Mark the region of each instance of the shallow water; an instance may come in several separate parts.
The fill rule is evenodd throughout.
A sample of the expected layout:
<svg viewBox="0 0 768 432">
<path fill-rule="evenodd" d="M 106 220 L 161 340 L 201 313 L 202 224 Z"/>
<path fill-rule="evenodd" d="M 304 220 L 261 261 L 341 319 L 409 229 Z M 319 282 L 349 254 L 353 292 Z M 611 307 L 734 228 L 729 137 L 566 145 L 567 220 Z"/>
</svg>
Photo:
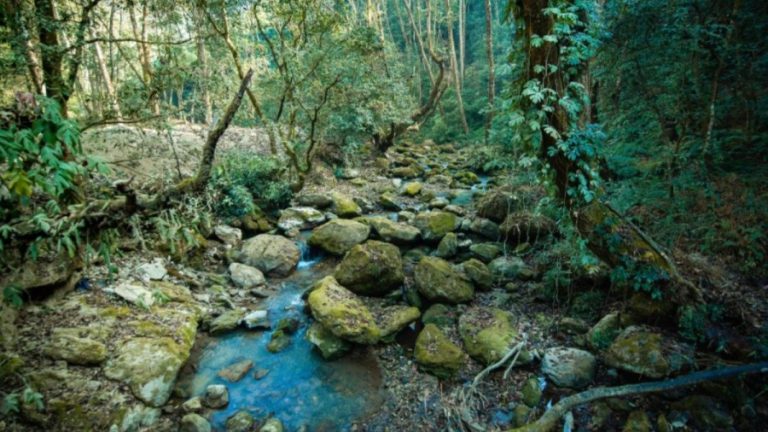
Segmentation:
<svg viewBox="0 0 768 432">
<path fill-rule="evenodd" d="M 329 272 L 331 267 L 322 263 L 323 257 L 314 253 L 300 241 L 302 248 L 302 259 L 295 274 L 283 282 L 278 294 L 269 299 L 266 304 L 273 327 L 283 317 L 295 317 L 301 322 L 300 328 L 291 338 L 291 343 L 284 351 L 274 354 L 267 351 L 266 346 L 270 339 L 271 332 L 238 331 L 213 339 L 202 351 L 196 363 L 196 373 L 188 381 L 191 394 L 202 395 L 209 384 L 225 384 L 229 391 L 229 404 L 223 409 L 214 412 L 210 420 L 215 430 L 224 430 L 227 418 L 242 410 L 247 410 L 259 419 L 271 413 L 281 420 L 289 431 L 306 425 L 311 430 L 348 430 L 356 422 L 375 412 L 382 400 L 380 370 L 375 356 L 362 346 L 338 361 L 325 361 L 304 338 L 310 319 L 303 311 L 302 293 L 316 280 Z M 217 376 L 219 371 L 242 360 L 252 360 L 254 368 L 239 382 L 230 383 Z M 254 378 L 254 370 L 267 369 L 269 374 L 260 379 Z"/>
<path fill-rule="evenodd" d="M 479 191 L 487 192 L 488 185 L 490 178 L 489 176 L 479 176 L 479 183 L 472 185 L 470 189 L 464 190 L 456 195 L 451 201 L 452 205 L 466 206 L 470 204 L 473 200 L 475 194 Z"/>
</svg>

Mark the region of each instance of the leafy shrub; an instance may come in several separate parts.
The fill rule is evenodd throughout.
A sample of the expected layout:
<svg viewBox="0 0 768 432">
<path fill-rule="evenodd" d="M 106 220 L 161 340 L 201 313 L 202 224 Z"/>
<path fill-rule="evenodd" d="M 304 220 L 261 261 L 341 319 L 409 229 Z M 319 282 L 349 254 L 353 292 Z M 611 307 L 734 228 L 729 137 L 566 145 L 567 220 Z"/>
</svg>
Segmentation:
<svg viewBox="0 0 768 432">
<path fill-rule="evenodd" d="M 213 195 L 214 209 L 219 216 L 239 218 L 253 211 L 256 205 L 266 210 L 273 210 L 287 205 L 291 198 L 292 192 L 289 184 L 284 177 L 284 164 L 275 158 L 262 156 L 244 152 L 231 152 L 223 155 L 222 159 L 215 167 L 209 187 Z"/>
<path fill-rule="evenodd" d="M 589 322 L 595 321 L 600 316 L 605 300 L 605 295 L 599 291 L 588 291 L 575 296 L 571 305 L 570 310 L 571 315 Z"/>
<path fill-rule="evenodd" d="M 707 332 L 707 329 L 712 327 L 712 324 L 721 320 L 723 311 L 722 306 L 711 304 L 700 304 L 702 305 L 688 306 L 683 307 L 681 311 L 678 324 L 679 328 L 679 333 L 685 338 L 692 342 L 703 343 L 710 341 L 710 336 Z"/>
</svg>

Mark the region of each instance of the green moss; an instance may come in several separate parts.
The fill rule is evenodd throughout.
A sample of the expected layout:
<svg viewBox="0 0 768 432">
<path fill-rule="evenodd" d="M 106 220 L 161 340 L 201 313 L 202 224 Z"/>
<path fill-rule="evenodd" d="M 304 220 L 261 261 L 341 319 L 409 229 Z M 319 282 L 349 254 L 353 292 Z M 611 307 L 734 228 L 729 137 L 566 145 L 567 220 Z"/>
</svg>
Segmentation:
<svg viewBox="0 0 768 432">
<path fill-rule="evenodd" d="M 356 295 L 339 284 L 331 275 L 317 282 L 308 297 L 308 303 L 315 318 L 335 335 L 343 339 L 362 344 L 375 344 L 381 336 L 381 332 L 374 320 L 373 316 L 366 306 L 358 299 Z"/>
<path fill-rule="evenodd" d="M 111 307 L 104 308 L 99 310 L 100 316 L 105 318 L 112 319 L 123 318 L 127 317 L 131 315 L 131 308 L 124 306 L 109 306 Z"/>
<path fill-rule="evenodd" d="M 432 324 L 427 324 L 418 336 L 415 347 L 414 353 L 415 359 L 422 369 L 440 378 L 448 378 L 454 375 L 464 364 L 464 354 L 461 349 L 448 339 L 436 325 Z"/>
<path fill-rule="evenodd" d="M 468 309 L 459 319 L 459 331 L 467 351 L 475 359 L 485 364 L 491 364 L 501 359 L 518 341 L 518 334 L 516 329 L 512 324 L 512 317 L 510 313 L 496 308 L 477 308 Z M 530 353 L 524 351 L 518 358 L 518 364 L 524 364 L 531 361 Z"/>
<path fill-rule="evenodd" d="M 14 353 L 0 353 L 0 381 L 7 376 L 14 374 L 17 371 L 24 365 L 24 360 L 19 356 Z"/>
</svg>

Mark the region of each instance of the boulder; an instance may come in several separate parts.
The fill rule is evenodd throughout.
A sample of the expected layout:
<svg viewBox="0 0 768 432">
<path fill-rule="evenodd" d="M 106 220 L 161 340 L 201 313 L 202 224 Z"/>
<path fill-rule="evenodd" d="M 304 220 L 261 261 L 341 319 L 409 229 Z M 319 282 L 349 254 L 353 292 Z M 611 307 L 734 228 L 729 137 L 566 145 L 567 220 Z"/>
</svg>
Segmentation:
<svg viewBox="0 0 768 432">
<path fill-rule="evenodd" d="M 212 429 L 210 423 L 205 418 L 198 414 L 191 413 L 185 415 L 181 420 L 179 428 L 179 432 L 211 432 Z"/>
<path fill-rule="evenodd" d="M 353 199 L 339 192 L 334 192 L 331 196 L 333 202 L 332 207 L 332 211 L 340 217 L 343 218 L 351 218 L 359 216 L 362 214 L 362 209 Z"/>
<path fill-rule="evenodd" d="M 238 309 L 230 310 L 223 313 L 214 319 L 211 323 L 209 329 L 209 333 L 213 335 L 222 334 L 233 330 L 238 327 L 246 314 L 244 310 Z"/>
<path fill-rule="evenodd" d="M 499 228 L 502 235 L 505 240 L 512 243 L 524 243 L 522 242 L 532 243 L 555 232 L 556 228 L 555 222 L 547 217 L 542 215 L 525 212 L 515 212 L 507 216 Z"/>
<path fill-rule="evenodd" d="M 282 422 L 278 419 L 274 417 L 270 417 L 259 430 L 259 432 L 283 432 L 284 428 Z"/>
<path fill-rule="evenodd" d="M 303 230 L 312 228 L 326 221 L 324 213 L 312 207 L 291 207 L 281 211 L 279 220 L 278 221 L 278 228 L 284 231 L 289 231 L 295 229 Z"/>
<path fill-rule="evenodd" d="M 440 378 L 449 378 L 455 374 L 463 365 L 465 356 L 461 349 L 451 341 L 438 327 L 433 324 L 426 324 L 418 336 L 415 344 L 414 353 L 415 360 L 423 370 Z"/>
<path fill-rule="evenodd" d="M 261 234 L 247 240 L 243 243 L 238 261 L 256 268 L 269 275 L 282 276 L 286 276 L 294 270 L 300 258 L 300 251 L 296 243 L 284 237 L 277 235 Z"/>
<path fill-rule="evenodd" d="M 244 410 L 241 410 L 236 413 L 227 419 L 225 424 L 226 432 L 249 432 L 253 430 L 253 425 L 255 424 L 255 420 L 249 412 Z"/>
<path fill-rule="evenodd" d="M 343 255 L 354 246 L 363 242 L 367 239 L 370 233 L 370 227 L 364 224 L 351 220 L 337 219 L 328 222 L 314 229 L 308 241 L 310 245 L 319 247 L 326 251 L 335 255 Z"/>
<path fill-rule="evenodd" d="M 313 344 L 325 360 L 331 360 L 339 358 L 346 354 L 351 348 L 350 343 L 338 337 L 318 322 L 314 322 L 308 329 L 305 336 L 306 340 Z"/>
<path fill-rule="evenodd" d="M 481 218 L 475 218 L 471 223 L 469 227 L 469 231 L 494 241 L 499 240 L 501 233 L 498 225 L 489 219 Z"/>
<path fill-rule="evenodd" d="M 606 315 L 588 331 L 586 337 L 587 343 L 592 349 L 601 350 L 608 348 L 621 330 L 621 322 L 619 314 L 614 312 Z"/>
<path fill-rule="evenodd" d="M 660 334 L 641 327 L 632 326 L 623 330 L 613 342 L 605 353 L 604 360 L 609 366 L 655 379 L 663 378 L 678 372 L 689 364 L 692 353 L 690 347 L 678 344 Z"/>
<path fill-rule="evenodd" d="M 490 219 L 498 223 L 503 222 L 507 215 L 519 209 L 520 205 L 520 198 L 517 194 L 506 189 L 498 188 L 489 192 L 478 201 L 476 205 L 477 213 L 479 217 Z"/>
<path fill-rule="evenodd" d="M 518 279 L 527 281 L 535 278 L 536 274 L 534 270 L 525 263 L 521 258 L 514 256 L 501 256 L 491 261 L 488 266 L 489 270 L 498 278 L 503 280 Z"/>
<path fill-rule="evenodd" d="M 493 243 L 481 243 L 477 244 L 470 245 L 470 252 L 476 257 L 485 263 L 488 263 L 499 256 L 502 252 L 502 248 L 497 245 Z"/>
<path fill-rule="evenodd" d="M 228 269 L 232 280 L 239 288 L 250 289 L 256 287 L 265 285 L 266 280 L 262 272 L 257 268 L 243 264 L 237 263 L 231 263 Z"/>
<path fill-rule="evenodd" d="M 411 244 L 419 239 L 420 233 L 419 229 L 405 223 L 396 222 L 384 217 L 367 217 L 361 218 L 361 222 L 365 223 L 370 226 L 378 237 L 387 242 L 398 244 Z"/>
<path fill-rule="evenodd" d="M 266 329 L 270 328 L 270 323 L 267 310 L 254 310 L 244 315 L 240 321 L 246 328 L 251 329 Z"/>
<path fill-rule="evenodd" d="M 429 202 L 429 207 L 435 209 L 441 209 L 445 208 L 450 205 L 450 201 L 447 198 L 443 197 L 436 197 Z"/>
<path fill-rule="evenodd" d="M 167 271 L 164 263 L 161 258 L 156 258 L 151 262 L 143 263 L 136 268 L 136 277 L 144 281 L 157 280 L 161 280 L 167 275 Z"/>
<path fill-rule="evenodd" d="M 412 166 L 403 166 L 401 167 L 397 167 L 390 169 L 390 174 L 394 177 L 402 178 L 407 179 L 415 178 L 419 176 L 422 171 L 416 167 Z"/>
<path fill-rule="evenodd" d="M 78 328 L 60 328 L 54 329 L 48 343 L 44 349 L 44 352 L 47 356 L 57 360 L 64 360 L 71 364 L 80 365 L 96 365 L 100 364 L 106 360 L 108 355 L 107 348 L 102 342 L 85 337 L 80 337 Z"/>
<path fill-rule="evenodd" d="M 306 193 L 308 194 L 303 194 L 296 197 L 296 201 L 300 206 L 313 207 L 319 209 L 325 209 L 329 207 L 333 204 L 333 200 L 328 195 L 316 193 Z"/>
<path fill-rule="evenodd" d="M 512 315 L 508 312 L 496 308 L 472 307 L 459 317 L 459 332 L 468 354 L 477 360 L 485 364 L 491 364 L 499 360 L 515 345 L 519 342 L 518 332 L 513 324 Z M 531 360 L 531 355 L 524 349 L 519 356 L 517 361 L 517 365 L 528 364 Z"/>
<path fill-rule="evenodd" d="M 653 428 L 647 414 L 642 410 L 638 409 L 631 412 L 628 417 L 621 432 L 651 432 Z"/>
<path fill-rule="evenodd" d="M 253 361 L 249 360 L 244 360 L 233 364 L 218 372 L 218 376 L 232 383 L 240 381 L 251 369 L 253 366 Z"/>
<path fill-rule="evenodd" d="M 407 184 L 406 184 L 404 188 L 403 189 L 403 193 L 408 196 L 412 197 L 417 195 L 422 191 L 423 185 L 419 182 L 412 182 Z"/>
<path fill-rule="evenodd" d="M 433 210 L 433 211 L 422 212 L 417 215 L 414 221 L 414 225 L 421 231 L 422 237 L 425 241 L 439 241 L 447 233 L 455 231 L 459 225 L 459 220 L 455 214 L 449 212 Z"/>
<path fill-rule="evenodd" d="M 236 228 L 226 225 L 218 225 L 213 228 L 215 236 L 226 244 L 233 246 L 237 245 L 242 239 L 242 232 L 240 229 Z"/>
<path fill-rule="evenodd" d="M 373 240 L 370 240 L 362 244 L 356 245 L 348 251 L 341 262 L 336 268 L 334 276 L 341 285 L 358 294 L 370 296 L 377 296 L 386 294 L 402 285 L 404 279 L 402 258 L 399 249 L 391 244 Z"/>
<path fill-rule="evenodd" d="M 464 272 L 473 283 L 477 287 L 483 290 L 488 290 L 493 287 L 494 280 L 493 275 L 486 265 L 481 261 L 473 258 L 461 264 L 461 267 Z"/>
<path fill-rule="evenodd" d="M 379 340 L 381 333 L 371 313 L 355 294 L 342 286 L 331 276 L 327 276 L 316 283 L 308 297 L 308 304 L 316 320 L 336 336 L 349 341 L 362 344 L 374 344 Z"/>
<path fill-rule="evenodd" d="M 541 364 L 542 372 L 545 375 L 557 386 L 578 389 L 585 387 L 593 381 L 597 364 L 596 358 L 590 352 L 574 348 L 555 347 L 546 350 Z"/>
<path fill-rule="evenodd" d="M 419 319 L 421 312 L 417 307 L 396 305 L 383 308 L 379 314 L 377 314 L 376 319 L 377 324 L 381 330 L 382 339 L 389 341 L 393 340 L 395 335 L 411 323 Z"/>
<path fill-rule="evenodd" d="M 468 278 L 462 273 L 454 269 L 451 264 L 444 260 L 436 257 L 431 257 L 425 256 L 419 261 L 414 270 L 414 280 L 419 293 L 429 300 L 434 302 L 461 303 L 469 301 L 474 297 L 474 287 Z"/>
<path fill-rule="evenodd" d="M 207 385 L 203 399 L 203 403 L 206 407 L 214 409 L 219 409 L 228 405 L 229 401 L 229 394 L 225 385 L 218 384 Z"/>
<path fill-rule="evenodd" d="M 191 341 L 176 342 L 173 338 L 167 337 L 152 338 L 142 337 L 133 338 L 122 344 L 118 345 L 116 355 L 108 361 L 104 369 L 104 373 L 108 378 L 125 382 L 137 398 L 149 405 L 155 407 L 160 407 L 166 403 L 170 396 L 178 373 L 188 358 L 194 337 L 194 332 Z"/>
<path fill-rule="evenodd" d="M 522 388 L 520 392 L 522 401 L 525 405 L 531 408 L 535 408 L 541 401 L 543 395 L 543 391 L 542 386 L 537 378 L 533 377 L 527 379 Z"/>
<path fill-rule="evenodd" d="M 384 209 L 394 211 L 398 211 L 402 210 L 402 206 L 398 201 L 398 199 L 396 195 L 390 192 L 385 192 L 380 195 L 379 199 L 379 203 Z"/>
<path fill-rule="evenodd" d="M 458 238 L 455 233 L 451 232 L 446 234 L 442 239 L 438 245 L 435 255 L 442 258 L 448 258 L 452 257 L 457 253 L 458 247 Z"/>
<path fill-rule="evenodd" d="M 128 282 L 122 282 L 113 288 L 113 293 L 132 304 L 142 307 L 149 308 L 155 303 L 155 297 L 150 290 L 142 285 Z"/>
<path fill-rule="evenodd" d="M 456 313 L 452 308 L 446 305 L 438 303 L 435 303 L 428 308 L 422 315 L 422 322 L 425 324 L 433 324 L 441 328 L 447 328 L 454 326 L 456 319 Z"/>
</svg>

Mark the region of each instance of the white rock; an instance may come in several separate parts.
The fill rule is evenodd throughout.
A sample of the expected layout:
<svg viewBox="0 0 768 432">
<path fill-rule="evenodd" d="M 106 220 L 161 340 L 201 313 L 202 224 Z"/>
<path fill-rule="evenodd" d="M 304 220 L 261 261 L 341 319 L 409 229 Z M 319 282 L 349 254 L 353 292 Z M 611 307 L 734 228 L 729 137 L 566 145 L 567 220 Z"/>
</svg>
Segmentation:
<svg viewBox="0 0 768 432">
<path fill-rule="evenodd" d="M 250 312 L 243 317 L 241 321 L 244 326 L 249 329 L 266 328 L 266 329 L 270 328 L 270 323 L 268 317 L 268 310 L 255 310 Z"/>
<path fill-rule="evenodd" d="M 238 263 L 232 263 L 229 267 L 230 276 L 233 282 L 238 286 L 242 288 L 249 289 L 258 286 L 264 285 L 266 282 L 264 275 L 260 270 L 254 267 Z"/>
<path fill-rule="evenodd" d="M 145 280 L 161 280 L 167 275 L 167 271 L 163 262 L 162 258 L 156 258 L 150 263 L 144 263 L 137 267 L 136 272 L 138 278 Z"/>
<path fill-rule="evenodd" d="M 141 285 L 128 283 L 129 282 L 123 282 L 115 287 L 113 290 L 114 294 L 133 304 L 149 307 L 153 305 L 154 301 L 154 297 L 148 289 Z"/>
<path fill-rule="evenodd" d="M 236 228 L 226 225 L 218 225 L 214 227 L 214 234 L 221 240 L 225 243 L 233 246 L 238 244 L 242 239 L 242 232 L 240 229 Z"/>
<path fill-rule="evenodd" d="M 295 229 L 310 229 L 325 222 L 326 218 L 322 212 L 312 207 L 291 207 L 282 211 L 277 226 L 284 231 L 289 231 Z"/>
</svg>

